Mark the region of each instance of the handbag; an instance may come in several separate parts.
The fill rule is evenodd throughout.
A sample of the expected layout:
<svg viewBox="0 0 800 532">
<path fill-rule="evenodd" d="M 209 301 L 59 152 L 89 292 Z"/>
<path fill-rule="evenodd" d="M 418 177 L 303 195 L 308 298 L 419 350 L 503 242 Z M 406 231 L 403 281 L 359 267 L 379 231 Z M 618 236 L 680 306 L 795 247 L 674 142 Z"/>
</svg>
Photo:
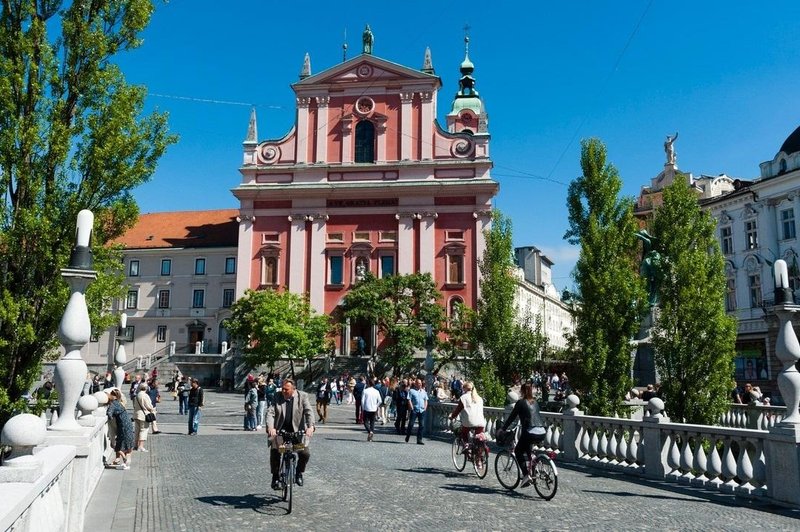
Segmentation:
<svg viewBox="0 0 800 532">
<path fill-rule="evenodd" d="M 150 423 L 156 421 L 156 414 L 152 413 L 147 413 L 145 416 L 145 421 Z"/>
</svg>

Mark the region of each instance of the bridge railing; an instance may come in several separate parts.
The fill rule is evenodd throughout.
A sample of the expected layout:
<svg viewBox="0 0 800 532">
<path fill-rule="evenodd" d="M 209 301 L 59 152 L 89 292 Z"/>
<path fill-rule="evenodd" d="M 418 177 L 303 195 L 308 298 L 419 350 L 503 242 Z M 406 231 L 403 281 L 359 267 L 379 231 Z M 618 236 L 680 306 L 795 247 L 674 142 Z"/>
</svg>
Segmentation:
<svg viewBox="0 0 800 532">
<path fill-rule="evenodd" d="M 712 426 L 672 423 L 664 413 L 664 403 L 659 399 L 652 399 L 642 420 L 586 416 L 578 408 L 578 397 L 571 396 L 563 413 L 541 412 L 547 426 L 547 433 L 540 447 L 554 452 L 560 460 L 652 479 L 666 481 L 713 491 L 732 493 L 745 498 L 766 498 L 800 508 L 800 496 L 788 494 L 780 486 L 800 484 L 800 463 L 793 429 L 775 425 L 783 418 L 779 407 L 747 407 L 731 409 L 737 418 L 729 417 L 728 422 L 740 426 Z M 447 419 L 456 404 L 451 403 L 435 403 L 430 405 L 429 424 L 432 431 L 449 432 Z M 510 412 L 510 408 L 484 408 L 487 424 L 486 431 L 492 440 Z M 752 424 L 762 428 L 746 428 L 741 425 Z"/>
</svg>

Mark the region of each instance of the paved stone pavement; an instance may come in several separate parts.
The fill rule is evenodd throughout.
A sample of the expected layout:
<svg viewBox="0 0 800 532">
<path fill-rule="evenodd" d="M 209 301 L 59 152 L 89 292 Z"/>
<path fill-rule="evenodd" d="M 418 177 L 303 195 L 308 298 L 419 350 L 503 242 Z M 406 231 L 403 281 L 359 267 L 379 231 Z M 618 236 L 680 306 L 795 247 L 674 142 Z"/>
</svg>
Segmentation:
<svg viewBox="0 0 800 532">
<path fill-rule="evenodd" d="M 286 516 L 286 505 L 270 487 L 265 432 L 243 432 L 241 395 L 207 392 L 199 436 L 186 436 L 186 416 L 177 416 L 177 402 L 168 401 L 160 405 L 160 435 L 151 435 L 147 445 L 149 453 L 134 452 L 133 465 L 129 471 L 106 470 L 87 510 L 86 531 L 226 531 L 282 529 L 297 530 L 506 530 L 703 530 L 800 530 L 800 513 L 762 504 L 755 505 L 730 497 L 616 476 L 580 467 L 560 466 L 559 489 L 553 501 L 542 501 L 533 490 L 509 493 L 500 486 L 491 467 L 486 479 L 479 480 L 469 468 L 458 474 L 451 464 L 449 441 L 428 439 L 425 446 L 418 446 L 389 431 L 389 425 L 377 429 L 374 443 L 367 443 L 365 431 L 353 422 L 353 406 L 332 406 L 328 425 L 320 425 L 313 439 L 311 459 L 303 488 L 295 488 L 295 510 Z"/>
</svg>

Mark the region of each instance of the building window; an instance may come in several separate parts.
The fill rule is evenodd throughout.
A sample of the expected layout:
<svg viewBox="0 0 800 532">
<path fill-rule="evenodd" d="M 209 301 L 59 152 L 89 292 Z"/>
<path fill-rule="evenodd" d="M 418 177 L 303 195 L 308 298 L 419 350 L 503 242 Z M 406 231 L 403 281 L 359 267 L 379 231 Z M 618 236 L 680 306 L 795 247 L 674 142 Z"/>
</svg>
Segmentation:
<svg viewBox="0 0 800 532">
<path fill-rule="evenodd" d="M 193 308 L 204 308 L 204 293 L 205 293 L 204 289 L 194 289 L 193 292 L 193 302 L 192 304 Z"/>
<path fill-rule="evenodd" d="M 389 277 L 395 274 L 395 258 L 393 254 L 380 255 L 380 275 L 382 278 Z"/>
<path fill-rule="evenodd" d="M 158 309 L 166 309 L 170 307 L 170 290 L 160 290 L 158 294 Z"/>
<path fill-rule="evenodd" d="M 327 233 L 327 242 L 338 243 L 344 243 L 344 234 L 341 232 L 335 232 L 331 233 Z"/>
<path fill-rule="evenodd" d="M 758 241 L 757 224 L 756 220 L 745 221 L 746 245 L 746 249 L 756 249 L 758 246 Z"/>
<path fill-rule="evenodd" d="M 794 239 L 796 236 L 796 230 L 795 225 L 794 212 L 792 208 L 788 208 L 790 209 L 781 210 L 780 214 L 784 240 L 789 239 Z"/>
<path fill-rule="evenodd" d="M 131 260 L 129 264 L 129 276 L 132 277 L 138 277 L 139 275 L 139 260 Z"/>
<path fill-rule="evenodd" d="M 721 243 L 721 247 L 723 255 L 730 255 L 734 253 L 733 247 L 732 230 L 730 226 L 720 228 Z"/>
<path fill-rule="evenodd" d="M 355 163 L 373 163 L 375 160 L 375 126 L 368 120 L 360 120 L 356 126 L 355 131 Z"/>
<path fill-rule="evenodd" d="M 195 261 L 195 267 L 194 271 L 195 275 L 205 275 L 206 262 L 205 258 L 196 258 Z"/>
<path fill-rule="evenodd" d="M 166 342 L 167 330 L 167 326 L 163 325 L 159 325 L 158 327 L 157 325 L 157 330 L 156 341 L 161 343 Z"/>
<path fill-rule="evenodd" d="M 128 325 L 125 329 L 123 335 L 123 339 L 124 339 L 129 342 L 134 340 L 135 336 L 135 326 Z"/>
<path fill-rule="evenodd" d="M 278 258 L 275 256 L 262 256 L 262 263 L 261 284 L 264 285 L 274 286 L 278 284 Z"/>
<path fill-rule="evenodd" d="M 459 254 L 452 254 L 447 256 L 447 282 L 450 284 L 464 284 L 464 256 Z"/>
<path fill-rule="evenodd" d="M 446 241 L 464 241 L 464 230 L 449 230 L 445 232 L 446 236 Z"/>
<path fill-rule="evenodd" d="M 781 173 L 785 173 L 787 170 L 787 163 L 785 159 L 781 159 L 781 160 L 779 163 L 779 172 Z"/>
<path fill-rule="evenodd" d="M 234 257 L 227 257 L 225 260 L 225 274 L 235 274 L 236 272 L 236 258 Z"/>
<path fill-rule="evenodd" d="M 167 276 L 171 275 L 171 259 L 162 259 L 161 264 L 161 275 L 163 276 Z"/>
<path fill-rule="evenodd" d="M 726 287 L 725 304 L 727 312 L 732 312 L 736 310 L 736 289 L 735 278 L 734 274 L 729 273 L 729 274 L 726 280 Z"/>
<path fill-rule="evenodd" d="M 748 277 L 749 290 L 750 296 L 750 304 L 751 308 L 756 308 L 761 306 L 762 300 L 760 274 L 750 274 Z"/>
<path fill-rule="evenodd" d="M 369 242 L 370 240 L 370 235 L 369 231 L 357 231 L 353 233 L 353 242 Z"/>
<path fill-rule="evenodd" d="M 127 292 L 126 307 L 128 309 L 137 309 L 138 305 L 138 290 L 130 290 Z"/>
<path fill-rule="evenodd" d="M 328 285 L 343 285 L 343 255 L 330 255 L 328 258 Z"/>
<path fill-rule="evenodd" d="M 235 293 L 234 289 L 223 289 L 223 298 L 222 305 L 225 309 L 231 307 L 234 301 Z"/>
<path fill-rule="evenodd" d="M 272 233 L 264 233 L 262 236 L 262 243 L 279 243 L 279 234 L 276 232 Z"/>
<path fill-rule="evenodd" d="M 379 242 L 397 242 L 397 231 L 379 231 Z"/>
</svg>

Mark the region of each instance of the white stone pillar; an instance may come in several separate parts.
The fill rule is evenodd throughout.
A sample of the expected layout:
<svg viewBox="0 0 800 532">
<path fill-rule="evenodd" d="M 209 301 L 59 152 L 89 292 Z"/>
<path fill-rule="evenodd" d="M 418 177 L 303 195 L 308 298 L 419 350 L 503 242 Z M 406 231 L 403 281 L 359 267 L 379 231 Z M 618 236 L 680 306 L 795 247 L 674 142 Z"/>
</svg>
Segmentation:
<svg viewBox="0 0 800 532">
<path fill-rule="evenodd" d="M 406 275 L 414 273 L 414 221 L 416 217 L 414 213 L 399 213 L 395 216 L 398 221 L 398 228 L 397 273 L 401 275 Z"/>
<path fill-rule="evenodd" d="M 296 137 L 297 141 L 296 162 L 300 164 L 308 162 L 308 149 L 309 127 L 309 111 L 310 97 L 299 97 L 296 99 L 297 105 L 297 133 Z"/>
<path fill-rule="evenodd" d="M 85 296 L 87 285 L 98 276 L 92 268 L 92 258 L 90 248 L 90 239 L 93 227 L 94 217 L 91 211 L 83 210 L 78 214 L 77 225 L 77 241 L 70 258 L 69 267 L 61 270 L 61 274 L 70 286 L 71 294 L 58 329 L 59 339 L 65 350 L 65 355 L 57 362 L 55 370 L 55 382 L 59 397 L 59 417 L 49 428 L 54 431 L 68 431 L 81 429 L 74 414 L 87 376 L 87 366 L 80 354 L 81 348 L 89 342 L 91 334 L 91 326 Z"/>
<path fill-rule="evenodd" d="M 401 141 L 400 160 L 410 160 L 412 156 L 412 138 L 417 137 L 412 130 L 412 110 L 413 92 L 400 92 L 401 106 Z"/>
<path fill-rule="evenodd" d="M 383 121 L 376 123 L 375 128 L 377 138 L 377 143 L 376 162 L 381 163 L 387 161 L 386 148 L 386 133 L 387 127 L 385 121 Z"/>
<path fill-rule="evenodd" d="M 486 249 L 486 239 L 485 232 L 489 230 L 491 223 L 491 210 L 482 210 L 472 213 L 475 220 L 474 258 L 473 263 L 470 267 L 474 269 L 474 275 L 476 280 L 475 289 L 475 302 L 480 298 L 480 290 L 482 275 L 478 265 Z M 468 267 L 465 263 L 464 268 Z"/>
<path fill-rule="evenodd" d="M 123 312 L 120 316 L 119 330 L 117 337 L 118 347 L 115 354 L 115 363 L 116 367 L 113 372 L 114 384 L 115 387 L 121 390 L 123 384 L 125 372 L 122 366 L 127 362 L 127 358 L 124 345 L 126 340 L 125 332 L 127 327 L 127 315 Z"/>
<path fill-rule="evenodd" d="M 420 227 L 420 246 L 418 251 L 419 255 L 420 273 L 430 273 L 435 280 L 435 221 L 438 215 L 432 212 L 426 212 L 421 214 Z"/>
<path fill-rule="evenodd" d="M 289 247 L 290 251 L 289 260 L 289 278 L 288 283 L 289 291 L 296 293 L 305 293 L 305 264 L 306 242 L 306 216 L 298 213 L 289 217 L 291 224 L 289 239 Z"/>
<path fill-rule="evenodd" d="M 352 133 L 353 129 L 353 120 L 352 116 L 348 116 L 341 119 L 342 135 L 341 147 L 342 151 L 341 156 L 341 160 L 343 164 L 352 163 L 353 159 L 353 137 Z"/>
<path fill-rule="evenodd" d="M 433 92 L 420 92 L 421 104 L 421 159 L 425 160 L 429 160 L 433 158 L 433 146 L 434 142 L 433 133 L 433 122 L 434 118 L 433 111 Z"/>
<path fill-rule="evenodd" d="M 255 221 L 255 216 L 246 214 L 243 214 L 236 218 L 239 223 L 239 229 L 237 255 L 236 284 L 236 299 L 242 297 L 247 289 L 256 288 L 252 284 L 252 267 L 254 239 L 254 233 L 253 228 Z"/>
<path fill-rule="evenodd" d="M 327 138 L 329 114 L 329 110 L 328 106 L 330 100 L 329 96 L 316 97 L 317 107 L 317 124 L 315 133 L 316 141 L 316 157 L 315 162 L 321 164 L 327 162 Z"/>
<path fill-rule="evenodd" d="M 318 214 L 309 216 L 311 236 L 310 251 L 310 284 L 309 288 L 310 296 L 310 305 L 320 314 L 324 314 L 326 272 L 327 268 L 326 262 L 325 249 L 326 222 L 328 219 L 328 215 L 320 215 Z"/>
</svg>

